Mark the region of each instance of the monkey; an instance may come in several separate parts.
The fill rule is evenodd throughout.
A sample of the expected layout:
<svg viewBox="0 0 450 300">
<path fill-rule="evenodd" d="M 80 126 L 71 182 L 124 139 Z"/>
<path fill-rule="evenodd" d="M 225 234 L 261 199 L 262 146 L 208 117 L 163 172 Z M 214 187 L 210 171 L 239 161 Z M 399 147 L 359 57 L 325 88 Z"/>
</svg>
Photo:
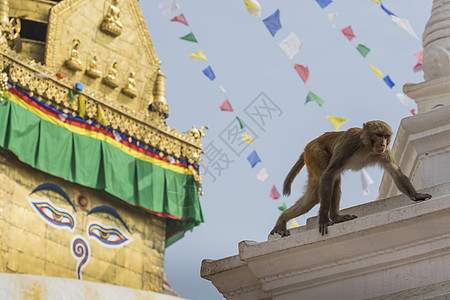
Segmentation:
<svg viewBox="0 0 450 300">
<path fill-rule="evenodd" d="M 283 194 L 287 196 L 291 194 L 291 184 L 305 164 L 307 169 L 307 183 L 304 194 L 294 205 L 282 212 L 270 234 L 279 233 L 282 237 L 288 236 L 289 232 L 286 227 L 286 222 L 309 211 L 320 202 L 319 215 L 319 232 L 323 235 L 328 234 L 328 226 L 358 218 L 354 215 L 339 215 L 341 173 L 346 170 L 360 170 L 366 166 L 379 165 L 385 169 L 392 177 L 399 190 L 414 201 L 421 201 L 432 198 L 430 194 L 418 193 L 415 189 L 407 176 L 403 174 L 389 147 L 392 134 L 391 126 L 382 121 L 377 120 L 364 123 L 362 128 L 351 128 L 346 131 L 327 132 L 307 144 L 303 152 L 286 177 L 283 186 Z"/>
</svg>

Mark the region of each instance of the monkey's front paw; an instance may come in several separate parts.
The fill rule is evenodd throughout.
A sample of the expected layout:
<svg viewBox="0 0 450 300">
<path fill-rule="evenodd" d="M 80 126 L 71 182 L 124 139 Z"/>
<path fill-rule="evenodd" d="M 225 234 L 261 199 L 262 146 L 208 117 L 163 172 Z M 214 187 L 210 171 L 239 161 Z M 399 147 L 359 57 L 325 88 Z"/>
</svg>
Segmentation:
<svg viewBox="0 0 450 300">
<path fill-rule="evenodd" d="M 289 230 L 288 230 L 285 228 L 282 229 L 280 228 L 275 227 L 270 233 L 270 235 L 277 234 L 278 234 L 282 237 L 289 236 L 290 234 Z"/>
<path fill-rule="evenodd" d="M 332 218 L 332 220 L 334 223 L 338 223 L 347 221 L 352 220 L 358 217 L 355 215 L 345 214 L 347 215 L 340 215 Z"/>
<path fill-rule="evenodd" d="M 319 219 L 319 232 L 323 235 L 327 234 L 328 232 L 327 226 L 332 226 L 334 223 L 330 220 L 327 218 L 326 218 L 323 220 Z"/>
<path fill-rule="evenodd" d="M 429 194 L 425 194 L 417 193 L 416 194 L 411 196 L 411 200 L 416 201 L 421 201 L 426 200 L 431 198 L 433 197 Z"/>
</svg>

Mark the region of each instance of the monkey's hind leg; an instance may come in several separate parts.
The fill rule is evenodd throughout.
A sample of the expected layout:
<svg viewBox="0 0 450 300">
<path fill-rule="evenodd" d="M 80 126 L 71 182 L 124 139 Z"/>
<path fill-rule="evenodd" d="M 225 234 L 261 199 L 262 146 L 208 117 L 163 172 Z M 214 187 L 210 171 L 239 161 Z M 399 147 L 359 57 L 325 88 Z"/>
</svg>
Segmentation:
<svg viewBox="0 0 450 300">
<path fill-rule="evenodd" d="M 286 223 L 290 220 L 294 218 L 304 214 L 313 208 L 317 204 L 319 203 L 318 192 L 318 187 L 317 183 L 309 183 L 307 188 L 305 194 L 300 198 L 289 208 L 282 212 L 270 234 L 278 233 L 282 237 L 289 236 L 289 231 L 287 228 Z"/>
<path fill-rule="evenodd" d="M 339 214 L 340 210 L 339 208 L 340 204 L 341 190 L 340 186 L 341 182 L 341 178 L 339 177 L 336 181 L 334 185 L 332 198 L 329 216 L 331 221 L 334 223 L 338 223 L 348 221 L 357 218 L 357 216 L 348 214 L 344 215 Z"/>
</svg>

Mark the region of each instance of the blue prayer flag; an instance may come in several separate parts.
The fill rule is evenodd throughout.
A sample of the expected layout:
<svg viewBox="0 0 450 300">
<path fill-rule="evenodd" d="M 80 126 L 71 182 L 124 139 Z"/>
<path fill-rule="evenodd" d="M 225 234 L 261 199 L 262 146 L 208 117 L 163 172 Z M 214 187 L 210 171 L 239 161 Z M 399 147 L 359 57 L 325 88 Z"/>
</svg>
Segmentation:
<svg viewBox="0 0 450 300">
<path fill-rule="evenodd" d="M 389 76 L 388 75 L 383 78 L 383 79 L 387 85 L 391 88 L 396 85 L 395 84 L 395 83 L 391 80 Z"/>
<path fill-rule="evenodd" d="M 259 157 L 256 152 L 257 151 L 253 151 L 248 157 L 247 159 L 251 165 L 252 169 L 258 162 L 262 162 L 261 161 Z"/>
<path fill-rule="evenodd" d="M 76 82 L 75 86 L 76 90 L 81 91 L 84 89 L 84 85 L 82 83 L 78 82 Z"/>
<path fill-rule="evenodd" d="M 209 66 L 203 70 L 203 72 L 210 80 L 214 80 L 215 79 L 215 75 L 211 67 Z"/>
<path fill-rule="evenodd" d="M 333 2 L 331 1 L 333 0 L 316 0 L 316 2 L 321 6 L 319 7 L 324 8 Z"/>
<path fill-rule="evenodd" d="M 278 8 L 272 15 L 263 20 L 264 23 L 271 34 L 273 36 L 275 36 L 276 32 L 282 27 L 280 21 L 280 12 Z"/>
<path fill-rule="evenodd" d="M 384 4 L 381 4 L 381 6 L 382 10 L 386 12 L 389 16 L 397 16 L 389 10 L 382 5 Z"/>
</svg>

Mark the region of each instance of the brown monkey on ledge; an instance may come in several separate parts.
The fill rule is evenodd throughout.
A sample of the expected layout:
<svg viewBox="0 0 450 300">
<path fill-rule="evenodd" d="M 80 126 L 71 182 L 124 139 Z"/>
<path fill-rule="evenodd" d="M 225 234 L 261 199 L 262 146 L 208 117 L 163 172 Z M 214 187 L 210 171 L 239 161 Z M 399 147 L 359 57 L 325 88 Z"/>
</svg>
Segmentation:
<svg viewBox="0 0 450 300">
<path fill-rule="evenodd" d="M 421 201 L 431 198 L 431 195 L 418 193 L 413 186 L 407 176 L 403 174 L 393 156 L 389 147 L 392 132 L 389 125 L 381 121 L 371 121 L 363 124 L 363 128 L 352 128 L 346 131 L 338 132 L 328 132 L 308 143 L 299 159 L 292 168 L 284 181 L 283 190 L 283 195 L 290 195 L 292 182 L 306 163 L 308 175 L 306 190 L 303 196 L 292 206 L 283 212 L 278 219 L 275 226 L 270 234 L 279 233 L 282 237 L 290 234 L 286 227 L 286 222 L 309 211 L 320 201 L 319 218 L 319 230 L 322 235 L 329 233 L 327 227 L 336 223 L 355 219 L 356 215 L 339 215 L 339 205 L 341 193 L 340 187 L 341 173 L 345 170 L 359 170 L 367 166 L 378 164 L 388 171 L 400 191 L 407 195 L 412 201 Z"/>
</svg>

